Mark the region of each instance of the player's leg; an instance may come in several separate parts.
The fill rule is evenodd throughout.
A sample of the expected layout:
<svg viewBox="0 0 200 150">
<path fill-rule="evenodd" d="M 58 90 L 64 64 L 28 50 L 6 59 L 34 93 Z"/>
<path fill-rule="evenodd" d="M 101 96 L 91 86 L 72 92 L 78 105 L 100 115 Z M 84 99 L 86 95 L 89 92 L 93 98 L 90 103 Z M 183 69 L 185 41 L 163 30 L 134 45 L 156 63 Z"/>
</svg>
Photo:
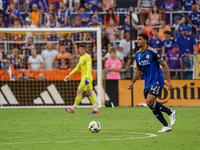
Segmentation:
<svg viewBox="0 0 200 150">
<path fill-rule="evenodd" d="M 176 112 L 175 110 L 171 110 L 167 107 L 160 103 L 161 102 L 154 101 L 151 108 L 154 109 L 167 113 L 169 116 L 170 121 L 170 125 L 173 126 L 175 124 L 176 118 Z M 161 97 L 162 89 L 161 87 L 157 86 L 153 86 L 149 89 L 148 94 L 150 94 L 160 98 Z"/>
<path fill-rule="evenodd" d="M 91 89 L 87 90 L 86 93 L 87 93 L 92 104 L 94 108 L 95 109 L 88 114 L 98 114 L 99 112 L 98 111 L 96 98 L 93 93 L 93 90 Z"/>
<path fill-rule="evenodd" d="M 64 109 L 67 111 L 71 113 L 74 113 L 75 110 L 78 105 L 79 105 L 82 98 L 82 93 L 83 95 L 84 90 L 80 88 L 78 88 L 77 93 L 77 95 L 75 99 L 74 104 L 71 108 L 67 109 Z"/>
<path fill-rule="evenodd" d="M 163 125 L 165 127 L 167 127 L 167 131 L 171 131 L 171 127 L 169 127 L 169 126 L 163 115 L 160 111 L 161 110 L 152 107 L 157 97 L 153 95 L 149 94 L 148 94 L 146 99 L 146 103 L 150 109 L 151 109 L 153 113 L 156 117 Z"/>
</svg>

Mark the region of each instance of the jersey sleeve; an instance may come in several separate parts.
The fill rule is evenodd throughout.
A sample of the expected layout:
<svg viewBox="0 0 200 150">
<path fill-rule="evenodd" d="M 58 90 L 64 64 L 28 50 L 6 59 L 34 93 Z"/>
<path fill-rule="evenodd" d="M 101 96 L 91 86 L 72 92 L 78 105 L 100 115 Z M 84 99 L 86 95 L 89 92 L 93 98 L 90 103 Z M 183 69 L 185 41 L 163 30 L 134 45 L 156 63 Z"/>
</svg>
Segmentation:
<svg viewBox="0 0 200 150">
<path fill-rule="evenodd" d="M 79 59 L 79 61 L 77 65 L 72 71 L 71 73 L 70 71 L 70 75 L 72 75 L 79 71 L 81 67 L 81 58 L 80 60 L 81 56 Z"/>
<path fill-rule="evenodd" d="M 156 51 L 155 53 L 153 52 L 154 57 L 157 62 L 160 63 L 164 61 L 163 57 Z"/>
</svg>

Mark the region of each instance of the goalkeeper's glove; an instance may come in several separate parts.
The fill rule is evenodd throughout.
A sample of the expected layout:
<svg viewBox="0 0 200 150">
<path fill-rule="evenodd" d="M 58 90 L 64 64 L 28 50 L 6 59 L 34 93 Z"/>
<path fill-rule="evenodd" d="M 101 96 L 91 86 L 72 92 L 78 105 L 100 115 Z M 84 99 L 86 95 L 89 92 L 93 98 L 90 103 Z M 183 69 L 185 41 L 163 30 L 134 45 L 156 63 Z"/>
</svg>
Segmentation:
<svg viewBox="0 0 200 150">
<path fill-rule="evenodd" d="M 86 78 L 85 83 L 86 86 L 89 85 L 89 78 Z"/>
<path fill-rule="evenodd" d="M 67 75 L 64 79 L 65 82 L 69 81 L 68 80 L 71 76 L 72 75 Z"/>
</svg>

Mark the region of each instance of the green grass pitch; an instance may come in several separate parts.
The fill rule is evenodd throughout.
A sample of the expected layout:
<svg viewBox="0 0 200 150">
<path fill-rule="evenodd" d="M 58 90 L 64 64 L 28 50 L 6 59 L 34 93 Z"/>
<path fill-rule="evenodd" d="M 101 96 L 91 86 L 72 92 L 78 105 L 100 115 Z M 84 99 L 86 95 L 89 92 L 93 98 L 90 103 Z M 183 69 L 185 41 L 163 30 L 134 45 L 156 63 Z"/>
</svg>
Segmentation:
<svg viewBox="0 0 200 150">
<path fill-rule="evenodd" d="M 52 109 L 0 109 L 0 149 L 3 150 L 11 149 L 18 150 L 65 150 L 69 149 L 72 150 L 146 150 L 200 150 L 200 107 L 170 107 L 177 111 L 177 121 L 171 132 L 163 133 L 156 132 L 161 129 L 162 125 L 157 120 L 149 109 L 144 107 L 117 107 L 115 108 L 101 108 L 99 115 L 92 115 L 86 114 L 92 109 L 86 108 L 77 108 L 75 114 L 71 114 L 67 112 L 62 108 Z M 90 133 L 88 127 L 89 121 L 97 120 L 101 123 L 102 129 L 99 133 Z M 166 114 L 165 116 L 169 122 L 168 116 Z"/>
</svg>

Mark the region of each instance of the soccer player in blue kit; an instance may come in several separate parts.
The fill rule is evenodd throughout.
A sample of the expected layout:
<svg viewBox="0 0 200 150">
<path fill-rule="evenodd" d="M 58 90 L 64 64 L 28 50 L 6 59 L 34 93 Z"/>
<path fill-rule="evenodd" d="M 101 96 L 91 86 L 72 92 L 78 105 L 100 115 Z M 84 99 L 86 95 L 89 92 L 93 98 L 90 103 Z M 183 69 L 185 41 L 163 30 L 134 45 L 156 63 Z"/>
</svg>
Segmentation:
<svg viewBox="0 0 200 150">
<path fill-rule="evenodd" d="M 145 83 L 144 96 L 146 100 L 146 103 L 156 117 L 163 125 L 162 129 L 157 132 L 166 132 L 171 131 L 171 126 L 175 125 L 176 117 L 176 112 L 175 110 L 171 110 L 155 100 L 157 97 L 161 97 L 162 88 L 164 85 L 164 79 L 160 68 L 160 64 L 163 67 L 167 77 L 167 85 L 169 89 L 169 90 L 173 88 L 173 86 L 170 79 L 170 74 L 168 66 L 165 62 L 161 56 L 156 50 L 151 47 L 150 48 L 147 44 L 149 40 L 149 37 L 145 34 L 142 33 L 138 35 L 137 40 L 137 44 L 140 49 L 135 55 L 137 64 L 137 70 L 131 82 L 128 86 L 128 89 L 131 89 L 133 85 L 139 78 L 142 73 L 143 72 Z M 161 112 L 166 112 L 169 116 L 170 121 L 170 125 L 168 124 L 163 115 Z"/>
</svg>

